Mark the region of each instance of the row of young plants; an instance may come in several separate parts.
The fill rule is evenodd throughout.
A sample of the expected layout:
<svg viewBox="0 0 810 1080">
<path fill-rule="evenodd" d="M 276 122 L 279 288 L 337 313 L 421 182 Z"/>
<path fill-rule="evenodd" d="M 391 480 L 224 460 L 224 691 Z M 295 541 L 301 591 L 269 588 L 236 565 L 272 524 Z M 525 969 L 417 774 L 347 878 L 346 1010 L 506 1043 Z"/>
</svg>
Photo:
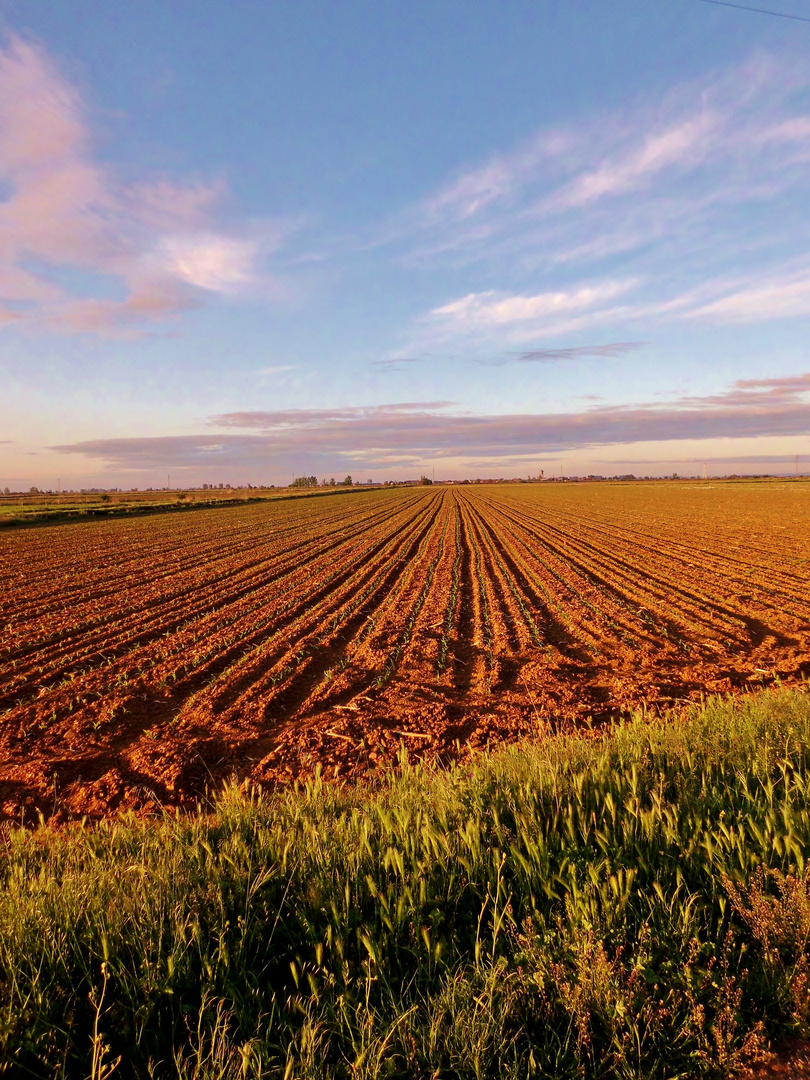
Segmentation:
<svg viewBox="0 0 810 1080">
<path fill-rule="evenodd" d="M 164 605 L 150 612 L 140 627 L 133 615 L 134 627 L 113 639 L 107 667 L 114 663 L 119 673 L 114 681 L 103 675 L 98 661 L 86 671 L 71 672 L 71 682 L 78 675 L 84 683 L 96 679 L 96 689 L 86 689 L 84 697 L 101 697 L 105 692 L 120 690 L 122 678 L 145 677 L 149 683 L 163 687 L 189 677 L 198 684 L 205 681 L 196 694 L 205 693 L 210 683 L 239 662 L 255 662 L 257 649 L 263 653 L 276 638 L 290 638 L 288 610 L 299 610 L 307 626 L 320 613 L 310 598 L 317 595 L 321 606 L 333 607 L 336 601 L 334 583 L 363 572 L 363 562 L 359 560 L 379 538 L 372 526 L 386 525 L 391 533 L 390 543 L 399 542 L 399 528 L 411 526 L 412 514 L 405 508 L 405 513 L 377 514 L 371 525 L 362 522 L 338 539 L 344 556 L 332 562 L 327 579 L 307 568 L 300 582 L 278 581 L 286 567 L 283 551 L 270 565 L 274 570 L 258 589 L 231 577 L 222 596 L 184 597 L 186 608 L 169 615 Z M 51 687 L 41 684 L 42 673 L 49 670 L 39 664 L 40 684 L 30 684 L 29 697 L 41 698 L 46 691 L 64 686 L 64 681 Z M 96 659 L 100 652 L 93 638 L 79 648 Z M 4 696 L 18 707 L 26 704 L 25 698 L 17 698 L 12 683 Z M 158 640 L 152 625 L 168 618 L 168 627 Z M 52 661 L 54 674 L 58 663 L 76 665 L 76 654 Z M 72 712 L 73 701 L 59 705 L 59 713 Z M 344 548 L 351 543 L 350 556 L 346 558 Z M 290 570 L 297 564 L 290 561 Z"/>
<path fill-rule="evenodd" d="M 569 535 L 561 538 L 551 535 L 546 522 L 540 527 L 538 521 L 516 518 L 500 508 L 492 508 L 498 536 L 505 541 L 511 540 L 509 551 L 510 557 L 520 548 L 533 566 L 557 581 L 554 589 L 562 592 L 563 606 L 569 608 L 573 604 L 586 618 L 568 617 L 574 635 L 581 638 L 585 647 L 591 651 L 599 649 L 599 642 L 587 628 L 589 624 L 607 627 L 612 635 L 631 649 L 639 645 L 638 634 L 630 626 L 617 622 L 615 587 L 602 587 L 592 565 Z M 606 574 L 602 581 L 609 581 L 610 577 Z M 598 601 L 593 603 L 589 596 Z"/>
<path fill-rule="evenodd" d="M 653 612 L 663 625 L 656 631 L 683 645 L 688 653 L 694 647 L 678 637 L 678 626 L 671 623 L 674 610 L 686 629 L 700 640 L 712 635 L 748 643 L 746 617 L 728 607 L 728 596 L 761 590 L 782 613 L 805 620 L 808 610 L 801 571 L 793 575 L 780 566 L 772 532 L 765 551 L 745 535 L 746 544 L 733 543 L 718 545 L 705 530 L 696 538 L 694 518 L 680 519 L 676 507 L 668 507 L 667 517 L 630 528 L 610 516 L 591 516 L 598 507 L 590 505 L 586 516 L 581 505 L 575 514 L 544 505 L 541 518 L 536 507 L 513 494 L 502 502 L 522 507 L 515 517 L 521 528 L 533 526 L 556 535 L 560 543 L 573 544 L 580 548 L 582 566 L 592 564 L 620 602 L 623 594 L 642 608 L 634 616 Z M 637 574 L 637 567 L 645 567 L 645 575 Z M 624 554 L 617 558 L 619 547 Z"/>
<path fill-rule="evenodd" d="M 414 559 L 407 585 L 402 587 L 403 601 L 406 586 L 411 586 L 408 590 L 412 598 L 405 602 L 409 604 L 404 622 L 396 638 L 385 659 L 383 667 L 377 674 L 372 684 L 375 689 L 379 689 L 388 683 L 396 672 L 404 651 L 410 641 L 417 621 L 433 585 L 435 572 L 443 556 L 449 517 L 444 512 L 436 521 L 433 531 L 439 532 L 436 551 L 427 567 L 423 566 L 433 538 L 430 532 L 426 534 Z M 413 597 L 414 585 L 419 585 L 419 592 Z"/>
<path fill-rule="evenodd" d="M 493 627 L 487 588 L 488 567 L 485 563 L 473 517 L 468 504 L 462 503 L 462 515 L 465 542 L 469 550 L 470 582 L 470 598 L 473 616 L 473 643 L 480 652 L 480 669 L 472 678 L 485 692 L 490 693 L 495 664 Z"/>
<path fill-rule="evenodd" d="M 220 682 L 231 693 L 230 681 L 241 672 L 245 683 L 252 686 L 256 681 L 255 667 L 258 663 L 270 671 L 277 660 L 284 662 L 269 675 L 270 685 L 277 687 L 307 658 L 312 656 L 322 642 L 334 634 L 355 615 L 358 608 L 369 602 L 382 582 L 391 572 L 391 566 L 400 551 L 405 550 L 430 516 L 430 510 L 420 505 L 415 513 L 397 515 L 384 532 L 373 532 L 362 549 L 351 558 L 337 558 L 323 571 L 317 574 L 309 567 L 310 582 L 304 589 L 291 590 L 286 602 L 267 606 L 262 616 L 255 618 L 248 635 L 242 630 L 243 646 L 234 650 L 235 661 L 218 663 L 211 689 L 211 705 L 220 706 L 224 703 L 216 697 Z M 232 632 L 232 641 L 239 643 L 239 627 Z"/>
<path fill-rule="evenodd" d="M 450 585 L 444 617 L 441 626 L 441 634 L 436 665 L 437 678 L 441 676 L 447 665 L 449 647 L 456 620 L 461 584 L 461 568 L 463 557 L 463 551 L 460 524 L 461 520 L 458 505 L 453 507 L 454 533 L 454 558 L 451 570 Z"/>
<path fill-rule="evenodd" d="M 500 537 L 511 540 L 508 557 L 520 573 L 534 594 L 535 612 L 543 612 L 537 600 L 544 606 L 550 618 L 557 622 L 564 632 L 572 641 L 577 641 L 581 628 L 574 616 L 574 606 L 581 598 L 550 568 L 550 559 L 543 562 L 538 560 L 536 551 L 527 546 L 525 538 L 511 530 L 503 530 Z M 552 576 L 561 588 L 547 587 L 551 583 L 542 579 L 548 575 Z M 592 640 L 589 635 L 583 644 L 586 649 L 595 650 Z M 549 649 L 549 636 L 546 628 L 544 649 Z M 573 596 L 574 604 L 570 601 Z"/>
<path fill-rule="evenodd" d="M 328 621 L 321 624 L 308 638 L 306 646 L 291 658 L 290 665 L 275 682 L 280 685 L 303 658 L 316 657 L 320 648 L 338 643 L 338 655 L 332 666 L 323 671 L 310 692 L 314 695 L 328 686 L 335 677 L 348 666 L 354 654 L 372 632 L 382 604 L 390 600 L 391 593 L 386 591 L 393 578 L 401 589 L 398 563 L 413 561 L 418 566 L 435 525 L 436 511 L 430 507 L 412 523 L 409 530 L 394 536 L 380 547 L 376 564 L 361 564 L 356 576 L 363 588 L 357 588 L 353 595 L 336 607 Z M 356 630 L 349 640 L 340 642 L 341 635 L 352 629 Z M 365 611 L 371 612 L 358 627 L 358 619 Z M 410 561 L 404 553 L 415 552 Z M 412 565 L 409 576 L 413 576 L 415 571 Z"/>
<path fill-rule="evenodd" d="M 810 1034 L 810 696 L 802 689 L 770 691 L 742 700 L 713 700 L 678 717 L 635 720 L 603 733 L 557 736 L 474 758 L 444 773 L 406 764 L 371 786 L 311 784 L 264 794 L 228 789 L 212 807 L 190 817 L 108 821 L 95 828 L 9 832 L 0 871 L 0 1072 L 13 1077 L 544 1077 L 726 1077 L 770 1042 Z"/>
<path fill-rule="evenodd" d="M 146 596 L 141 595 L 135 604 L 127 581 L 126 603 L 120 604 L 120 583 L 110 589 L 99 615 L 84 621 L 82 637 L 76 640 L 75 617 L 70 630 L 70 652 L 60 647 L 61 636 L 38 641 L 35 633 L 24 649 L 48 656 L 45 647 L 57 642 L 50 661 L 55 670 L 80 663 L 104 649 L 121 658 L 121 664 L 133 664 L 135 652 L 147 655 L 149 667 L 185 656 L 197 640 L 209 641 L 216 635 L 236 627 L 236 640 L 244 640 L 246 631 L 255 634 L 255 612 L 273 611 L 276 595 L 297 595 L 313 583 L 312 564 L 321 560 L 341 573 L 341 563 L 360 560 L 379 526 L 395 531 L 403 512 L 391 514 L 390 507 L 337 523 L 339 527 L 325 539 L 318 535 L 280 544 L 276 538 L 261 537 L 257 545 L 251 545 L 248 565 L 236 566 L 223 578 L 223 569 L 233 562 L 233 553 L 219 543 L 224 537 L 220 535 L 204 566 L 207 571 L 198 581 L 189 569 L 190 556 L 176 565 L 160 565 L 161 579 L 155 587 L 155 566 L 151 567 L 152 584 Z M 166 638 L 162 656 L 153 649 L 158 636 Z M 338 547 L 331 564 L 323 557 Z M 177 660 L 177 668 L 185 667 Z"/>
</svg>

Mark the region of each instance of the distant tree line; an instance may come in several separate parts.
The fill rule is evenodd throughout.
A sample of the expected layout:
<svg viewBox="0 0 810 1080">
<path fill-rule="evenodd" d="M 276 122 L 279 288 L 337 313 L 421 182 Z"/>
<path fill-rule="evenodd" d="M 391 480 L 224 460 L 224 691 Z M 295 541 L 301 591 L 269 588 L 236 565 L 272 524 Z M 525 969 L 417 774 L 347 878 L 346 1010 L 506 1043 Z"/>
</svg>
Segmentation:
<svg viewBox="0 0 810 1080">
<path fill-rule="evenodd" d="M 318 478 L 314 476 L 304 476 L 294 478 L 291 486 L 298 488 L 314 488 L 319 486 Z M 346 475 L 344 479 L 338 483 L 334 477 L 327 480 L 325 478 L 320 486 L 327 487 L 344 486 L 353 486 L 352 475 Z"/>
</svg>

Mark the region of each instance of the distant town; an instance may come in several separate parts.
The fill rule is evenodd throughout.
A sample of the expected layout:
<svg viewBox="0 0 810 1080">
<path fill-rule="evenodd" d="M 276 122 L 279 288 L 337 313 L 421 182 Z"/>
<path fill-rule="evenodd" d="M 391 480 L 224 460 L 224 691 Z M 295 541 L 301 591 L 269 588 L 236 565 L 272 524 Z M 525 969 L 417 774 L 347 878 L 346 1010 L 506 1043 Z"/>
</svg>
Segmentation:
<svg viewBox="0 0 810 1080">
<path fill-rule="evenodd" d="M 665 476 L 643 475 L 630 473 L 607 475 L 596 474 L 576 475 L 545 475 L 517 477 L 446 479 L 435 479 L 425 476 L 415 479 L 403 479 L 376 481 L 371 479 L 360 481 L 348 476 L 341 480 L 319 478 L 312 476 L 297 477 L 289 484 L 262 484 L 204 483 L 197 486 L 129 487 L 86 487 L 74 488 L 64 487 L 46 488 L 33 485 L 25 489 L 2 488 L 2 496 L 41 495 L 97 495 L 161 493 L 170 492 L 177 494 L 203 492 L 253 491 L 260 492 L 293 489 L 319 489 L 355 487 L 366 488 L 518 484 L 539 484 L 659 481 L 736 480 L 788 480 L 806 478 L 808 473 L 798 472 L 787 474 L 765 473 L 731 473 L 716 475 L 681 474 L 674 472 Z"/>
</svg>

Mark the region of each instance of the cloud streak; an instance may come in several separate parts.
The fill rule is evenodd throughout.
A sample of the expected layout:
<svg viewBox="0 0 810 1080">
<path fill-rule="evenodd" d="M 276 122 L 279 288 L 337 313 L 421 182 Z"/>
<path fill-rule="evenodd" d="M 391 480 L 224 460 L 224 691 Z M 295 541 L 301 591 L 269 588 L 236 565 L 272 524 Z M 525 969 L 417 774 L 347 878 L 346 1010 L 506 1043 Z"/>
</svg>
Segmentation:
<svg viewBox="0 0 810 1080">
<path fill-rule="evenodd" d="M 464 332 L 525 324 L 535 324 L 551 317 L 555 318 L 596 308 L 628 291 L 634 283 L 630 281 L 609 281 L 593 285 L 584 285 L 573 290 L 546 292 L 534 295 L 503 296 L 493 291 L 471 294 L 433 310 L 430 315 L 438 320 L 457 327 Z"/>
<path fill-rule="evenodd" d="M 334 467 L 338 461 L 372 467 L 392 463 L 418 462 L 427 458 L 485 458 L 491 468 L 518 455 L 537 457 L 563 451 L 579 451 L 624 444 L 729 438 L 807 435 L 810 431 L 810 373 L 783 378 L 738 381 L 721 393 L 704 396 L 683 396 L 668 403 L 646 403 L 622 406 L 597 406 L 577 413 L 485 415 L 451 413 L 452 402 L 399 403 L 379 406 L 225 413 L 211 418 L 209 424 L 219 434 L 95 440 L 57 446 L 50 449 L 102 460 L 121 470 L 140 470 L 166 467 L 192 469 L 213 466 L 286 470 L 288 462 L 311 462 L 317 470 Z"/>
<path fill-rule="evenodd" d="M 591 358 L 614 358 L 636 350 L 643 346 L 643 342 L 618 342 L 605 344 L 556 348 L 540 348 L 489 359 L 479 359 L 471 362 L 484 366 L 503 366 L 516 363 L 536 363 L 547 364 Z"/>
</svg>

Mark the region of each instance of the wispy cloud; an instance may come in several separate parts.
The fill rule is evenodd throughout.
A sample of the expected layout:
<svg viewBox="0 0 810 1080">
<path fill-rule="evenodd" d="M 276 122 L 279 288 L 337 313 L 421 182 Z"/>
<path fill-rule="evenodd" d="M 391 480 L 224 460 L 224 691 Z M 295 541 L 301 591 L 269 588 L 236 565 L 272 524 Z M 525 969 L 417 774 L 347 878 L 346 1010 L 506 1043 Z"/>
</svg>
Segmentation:
<svg viewBox="0 0 810 1080">
<path fill-rule="evenodd" d="M 271 376 L 285 374 L 292 371 L 300 370 L 301 365 L 270 365 L 257 370 L 257 375 Z"/>
<path fill-rule="evenodd" d="M 169 237 L 162 242 L 160 254 L 166 270 L 180 280 L 208 291 L 226 293 L 236 291 L 253 282 L 259 255 L 258 244 L 253 240 L 237 239 L 209 234 Z"/>
<path fill-rule="evenodd" d="M 643 133 L 637 142 L 608 155 L 594 167 L 585 169 L 557 191 L 548 200 L 546 207 L 558 209 L 584 207 L 599 200 L 626 195 L 648 186 L 660 173 L 693 169 L 704 162 L 713 149 L 713 141 L 717 136 L 722 114 L 705 107 L 697 115 L 683 120 L 664 121 L 658 130 Z"/>
<path fill-rule="evenodd" d="M 503 295 L 491 290 L 481 293 L 473 293 L 433 310 L 430 314 L 433 318 L 465 333 L 482 329 L 510 328 L 516 325 L 540 326 L 550 318 L 557 319 L 601 307 L 632 288 L 634 281 L 608 281 L 596 284 L 586 284 L 572 290 L 548 292 L 532 295 Z"/>
<path fill-rule="evenodd" d="M 470 294 L 435 309 L 423 317 L 414 337 L 419 344 L 429 345 L 475 339 L 479 342 L 514 344 L 552 338 L 612 325 L 638 327 L 667 320 L 701 321 L 708 324 L 742 324 L 810 316 L 810 263 L 796 269 L 796 259 L 789 259 L 789 264 L 772 272 L 758 267 L 744 274 L 718 275 L 677 292 L 659 282 L 658 296 L 651 296 L 650 284 L 639 279 L 618 282 L 609 278 L 601 282 L 589 281 L 573 289 L 530 296 L 488 292 Z M 540 348 L 519 355 L 542 357 L 566 351 Z M 481 363 L 500 363 L 504 361 L 476 360 Z"/>
<path fill-rule="evenodd" d="M 394 462 L 470 458 L 494 468 L 521 455 L 536 461 L 539 456 L 627 444 L 769 436 L 804 435 L 810 430 L 810 373 L 785 378 L 741 380 L 715 395 L 678 397 L 667 403 L 644 403 L 622 406 L 595 406 L 580 412 L 490 415 L 452 412 L 452 402 L 399 403 L 377 406 L 225 413 L 211 418 L 210 425 L 221 433 L 154 438 L 102 439 L 57 446 L 50 449 L 100 459 L 122 470 L 142 470 L 160 467 L 192 469 L 213 466 L 286 470 L 289 461 L 308 462 L 317 473 L 342 461 L 371 468 Z"/>
<path fill-rule="evenodd" d="M 803 64 L 758 54 L 744 64 L 674 88 L 670 93 L 536 132 L 516 148 L 457 175 L 382 231 L 379 238 L 401 258 L 431 271 L 440 266 L 466 278 L 474 287 L 437 305 L 417 322 L 406 350 L 444 346 L 474 335 L 488 346 L 551 338 L 594 327 L 687 318 L 718 322 L 757 321 L 810 314 L 810 224 L 804 207 L 810 176 L 810 79 Z"/>
<path fill-rule="evenodd" d="M 687 317 L 727 322 L 754 322 L 810 315 L 810 265 L 798 274 L 790 275 L 779 274 L 767 280 L 734 289 L 718 299 L 698 307 L 686 313 Z"/>
<path fill-rule="evenodd" d="M 126 184 L 95 153 L 84 101 L 42 48 L 13 35 L 0 50 L 0 187 L 10 192 L 0 203 L 0 321 L 44 325 L 54 330 L 103 333 L 126 331 L 173 316 L 204 301 L 206 294 L 231 295 L 259 285 L 273 240 L 266 227 L 218 225 L 224 189 L 222 183 L 178 183 L 159 177 Z"/>
<path fill-rule="evenodd" d="M 789 454 L 746 454 L 743 458 L 740 454 L 736 456 L 729 455 L 700 458 L 686 458 L 685 461 L 691 464 L 724 465 L 740 465 L 743 461 L 747 467 L 760 466 L 770 469 L 776 466 L 786 467 L 779 471 L 794 472 L 796 467 L 796 456 Z M 802 473 L 807 471 L 808 455 L 800 455 L 799 460 L 799 469 Z"/>
<path fill-rule="evenodd" d="M 401 416 L 409 417 L 431 415 L 452 406 L 454 402 L 442 400 L 422 403 L 395 403 L 367 406 L 337 406 L 333 408 L 305 409 L 292 409 L 269 411 L 241 411 L 212 416 L 209 421 L 210 425 L 216 427 L 256 429 L 299 429 L 326 428 L 332 425 L 354 426 L 358 431 L 363 424 L 380 422 L 387 423 L 394 417 Z"/>
<path fill-rule="evenodd" d="M 538 132 L 520 146 L 464 173 L 411 211 L 410 230 L 462 225 L 462 235 L 451 240 L 464 240 L 463 229 L 471 226 L 470 243 L 515 226 L 527 228 L 533 219 L 542 227 L 562 211 L 590 209 L 600 204 L 643 195 L 662 207 L 679 200 L 682 213 L 692 206 L 703 209 L 708 203 L 745 200 L 769 192 L 799 184 L 800 174 L 785 171 L 774 177 L 773 164 L 804 170 L 810 160 L 810 121 L 803 98 L 809 80 L 800 65 L 760 54 L 739 67 L 677 87 L 657 100 L 628 104 L 619 111 L 596 114 L 566 125 Z M 486 222 L 486 234 L 476 231 Z"/>
</svg>

